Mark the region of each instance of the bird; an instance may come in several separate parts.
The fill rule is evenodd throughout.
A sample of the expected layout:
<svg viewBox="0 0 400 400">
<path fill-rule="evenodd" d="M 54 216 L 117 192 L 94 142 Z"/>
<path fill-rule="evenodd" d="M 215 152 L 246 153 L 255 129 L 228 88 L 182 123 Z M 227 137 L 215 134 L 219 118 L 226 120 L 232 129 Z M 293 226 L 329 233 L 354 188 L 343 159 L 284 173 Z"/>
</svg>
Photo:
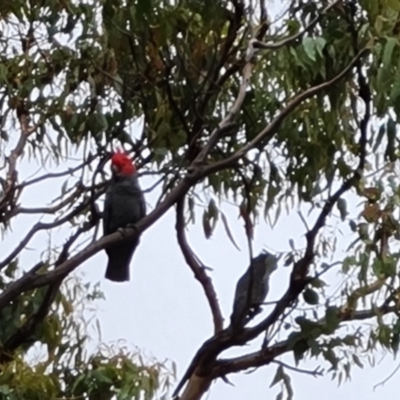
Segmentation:
<svg viewBox="0 0 400 400">
<path fill-rule="evenodd" d="M 256 257 L 252 259 L 250 265 L 238 282 L 236 287 L 233 306 L 233 311 L 231 317 L 231 325 L 233 328 L 242 327 L 252 319 L 257 314 L 261 311 L 261 307 L 267 296 L 269 289 L 269 280 L 271 275 L 277 268 L 278 259 L 267 251 L 263 251 Z"/>
<path fill-rule="evenodd" d="M 106 192 L 103 214 L 103 232 L 105 236 L 113 233 L 132 224 L 136 223 L 146 215 L 146 204 L 144 196 L 138 181 L 136 166 L 126 153 L 118 150 L 112 154 L 111 163 L 112 178 Z M 108 258 L 108 262 L 105 274 L 105 278 L 111 281 L 118 282 L 130 281 L 130 264 L 135 250 L 140 242 L 140 237 L 134 239 L 127 238 L 105 249 Z"/>
</svg>

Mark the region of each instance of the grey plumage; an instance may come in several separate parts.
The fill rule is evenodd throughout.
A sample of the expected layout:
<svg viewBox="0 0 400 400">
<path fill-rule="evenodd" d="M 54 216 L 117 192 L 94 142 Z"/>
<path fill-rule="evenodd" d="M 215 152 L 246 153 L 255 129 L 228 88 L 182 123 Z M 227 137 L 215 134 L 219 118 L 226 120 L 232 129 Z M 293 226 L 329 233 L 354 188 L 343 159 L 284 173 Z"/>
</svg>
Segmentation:
<svg viewBox="0 0 400 400">
<path fill-rule="evenodd" d="M 127 227 L 128 224 L 135 224 L 146 215 L 146 205 L 144 196 L 139 185 L 136 173 L 134 175 L 128 176 L 114 175 L 106 192 L 103 217 L 103 230 L 105 235 L 113 233 L 119 229 Z M 108 256 L 108 263 L 105 276 L 109 280 L 118 282 L 129 281 L 130 274 L 129 267 L 133 254 L 139 242 L 139 237 L 135 240 L 127 239 L 105 250 Z"/>
<path fill-rule="evenodd" d="M 260 311 L 262 303 L 264 302 L 269 290 L 269 280 L 270 276 L 277 268 L 277 258 L 268 252 L 263 252 L 252 260 L 250 265 L 244 274 L 239 280 L 237 284 L 234 298 L 233 311 L 231 317 L 231 324 L 234 328 L 245 325 Z"/>
</svg>

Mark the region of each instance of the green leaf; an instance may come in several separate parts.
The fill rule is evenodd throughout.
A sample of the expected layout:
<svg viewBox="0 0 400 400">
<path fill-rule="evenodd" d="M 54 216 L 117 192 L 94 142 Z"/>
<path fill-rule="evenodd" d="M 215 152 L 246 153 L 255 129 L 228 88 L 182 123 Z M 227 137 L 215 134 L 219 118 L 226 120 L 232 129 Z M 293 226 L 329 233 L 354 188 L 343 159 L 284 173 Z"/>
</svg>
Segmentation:
<svg viewBox="0 0 400 400">
<path fill-rule="evenodd" d="M 209 213 L 205 210 L 203 213 L 203 229 L 206 239 L 208 239 L 210 238 L 212 234 L 212 230 Z"/>
<path fill-rule="evenodd" d="M 381 124 L 379 128 L 378 134 L 377 138 L 373 147 L 373 153 L 375 153 L 377 151 L 381 144 L 383 138 L 386 132 L 386 126 L 385 124 Z"/>
<path fill-rule="evenodd" d="M 277 369 L 276 373 L 270 385 L 270 387 L 272 387 L 282 380 L 283 380 L 284 376 L 283 366 L 282 368 L 281 364 Z"/>
<path fill-rule="evenodd" d="M 319 289 L 324 287 L 327 286 L 326 282 L 319 278 L 314 278 L 310 283 L 311 286 Z"/>
<path fill-rule="evenodd" d="M 303 292 L 303 296 L 304 300 L 307 304 L 313 305 L 317 305 L 319 302 L 319 297 L 318 293 L 313 290 L 309 288 Z"/>
<path fill-rule="evenodd" d="M 312 61 L 316 61 L 316 48 L 314 39 L 313 39 L 309 37 L 304 37 L 302 43 L 304 48 L 307 55 Z"/>
<path fill-rule="evenodd" d="M 362 369 L 363 369 L 363 365 L 360 360 L 359 357 L 355 354 L 353 354 L 352 357 L 355 364 Z"/>
<path fill-rule="evenodd" d="M 340 321 L 337 314 L 337 308 L 332 306 L 328 307 L 327 306 L 325 317 L 325 327 L 328 334 L 332 333 L 338 328 Z"/>
<path fill-rule="evenodd" d="M 386 0 L 386 5 L 397 13 L 400 12 L 400 4 L 398 0 Z"/>
<path fill-rule="evenodd" d="M 324 57 L 323 50 L 326 44 L 327 43 L 325 39 L 321 37 L 319 37 L 315 39 L 315 47 L 322 59 Z"/>
<path fill-rule="evenodd" d="M 306 340 L 304 339 L 301 340 L 296 342 L 293 348 L 293 353 L 296 365 L 298 365 L 301 360 L 303 359 L 304 355 L 309 348 L 309 347 Z"/>
<path fill-rule="evenodd" d="M 383 59 L 383 64 L 386 68 L 390 66 L 391 65 L 392 57 L 393 52 L 395 47 L 398 46 L 398 40 L 392 37 L 388 37 L 384 48 Z"/>
<path fill-rule="evenodd" d="M 226 232 L 228 237 L 233 245 L 237 248 L 236 249 L 240 251 L 240 249 L 237 244 L 232 234 L 226 215 L 221 211 L 221 219 Z"/>
<path fill-rule="evenodd" d="M 348 214 L 347 207 L 347 203 L 345 199 L 341 198 L 339 198 L 336 204 L 338 209 L 340 213 L 341 219 L 344 222 Z"/>
<path fill-rule="evenodd" d="M 385 152 L 385 157 L 389 159 L 392 162 L 396 160 L 396 156 L 395 152 L 396 146 L 395 142 L 396 138 L 397 130 L 397 123 L 391 118 L 390 117 L 387 123 L 387 146 Z"/>
</svg>

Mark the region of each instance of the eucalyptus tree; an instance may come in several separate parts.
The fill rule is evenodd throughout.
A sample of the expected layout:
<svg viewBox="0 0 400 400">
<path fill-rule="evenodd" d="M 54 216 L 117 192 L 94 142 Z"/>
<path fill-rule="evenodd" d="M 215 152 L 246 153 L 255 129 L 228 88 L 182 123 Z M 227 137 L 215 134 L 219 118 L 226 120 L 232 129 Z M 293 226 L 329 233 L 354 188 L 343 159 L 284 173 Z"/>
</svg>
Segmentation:
<svg viewBox="0 0 400 400">
<path fill-rule="evenodd" d="M 278 364 L 274 383 L 282 383 L 281 399 L 292 394 L 288 376 L 292 368 L 281 361 L 281 357 L 292 352 L 297 365 L 312 357 L 329 364 L 331 373 L 340 380 L 350 375 L 352 365 L 362 365 L 361 353 L 369 356 L 381 348 L 397 353 L 400 330 L 397 314 L 399 286 L 398 272 L 399 200 L 397 123 L 399 110 L 399 5 L 397 1 L 305 0 L 288 2 L 278 17 L 265 0 L 246 2 L 239 0 L 154 0 L 85 2 L 48 0 L 44 2 L 15 0 L 1 3 L 0 69 L 2 172 L 2 191 L 0 195 L 0 220 L 5 236 L 21 214 L 51 215 L 47 222 L 38 221 L 2 260 L 0 307 L 2 318 L 13 318 L 1 335 L 4 366 L 22 355 L 52 317 L 52 310 L 64 280 L 88 258 L 130 236 L 134 240 L 173 207 L 176 214 L 177 245 L 202 288 L 209 305 L 214 328 L 191 361 L 174 394 L 182 400 L 201 399 L 214 380 L 252 368 Z M 232 198 L 237 205 L 249 243 L 249 271 L 237 286 L 235 307 L 241 314 L 232 313 L 232 327 L 222 314 L 210 273 L 187 241 L 185 228 L 201 212 L 205 237 L 210 237 L 219 222 L 227 229 L 227 247 L 233 239 L 225 215 L 220 212 L 220 202 Z M 111 150 L 119 144 L 134 158 L 141 176 L 151 175 L 161 196 L 145 218 L 132 227 L 86 243 L 84 238 L 93 238 L 101 217 L 95 206 L 108 184 L 102 170 Z M 305 247 L 283 254 L 253 255 L 254 226 L 264 217 L 272 225 L 280 218 L 282 210 L 299 208 L 311 211 L 304 220 Z M 71 230 L 70 238 L 41 255 L 31 266 L 17 263 L 36 234 L 61 227 Z M 26 181 L 18 178 L 21 159 L 28 156 L 45 166 L 61 165 L 73 156 L 80 160 L 63 172 L 46 173 Z M 60 196 L 34 209 L 24 206 L 20 196 L 50 180 L 58 181 Z M 263 308 L 270 275 L 279 273 L 285 265 L 291 272 L 281 299 Z M 225 357 L 223 352 L 263 338 L 262 347 L 237 357 Z M 336 240 L 339 230 L 347 230 L 351 243 L 344 258 L 337 259 Z M 340 292 L 333 294 L 322 280 L 340 272 Z M 195 205 L 200 191 L 213 198 L 202 210 Z M 346 207 L 350 195 L 359 207 Z M 259 271 L 253 263 L 265 260 Z M 310 373 L 319 375 L 325 372 L 320 368 Z M 362 321 L 372 321 L 366 329 Z"/>
</svg>

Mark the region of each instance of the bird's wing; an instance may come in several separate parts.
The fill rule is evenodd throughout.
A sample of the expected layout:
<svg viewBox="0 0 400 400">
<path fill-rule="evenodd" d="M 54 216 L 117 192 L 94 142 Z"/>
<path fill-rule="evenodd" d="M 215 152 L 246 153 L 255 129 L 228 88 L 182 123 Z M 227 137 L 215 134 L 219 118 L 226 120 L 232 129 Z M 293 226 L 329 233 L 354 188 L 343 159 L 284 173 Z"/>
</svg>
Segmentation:
<svg viewBox="0 0 400 400">
<path fill-rule="evenodd" d="M 109 220 L 111 216 L 112 212 L 112 192 L 111 188 L 108 188 L 106 192 L 103 214 L 103 231 L 104 235 L 108 235 L 110 233 L 109 228 Z"/>
<path fill-rule="evenodd" d="M 143 192 L 141 192 L 141 200 L 140 204 L 141 210 L 140 208 L 141 218 L 142 218 L 146 216 L 146 203 L 145 198 L 143 194 Z"/>
</svg>

